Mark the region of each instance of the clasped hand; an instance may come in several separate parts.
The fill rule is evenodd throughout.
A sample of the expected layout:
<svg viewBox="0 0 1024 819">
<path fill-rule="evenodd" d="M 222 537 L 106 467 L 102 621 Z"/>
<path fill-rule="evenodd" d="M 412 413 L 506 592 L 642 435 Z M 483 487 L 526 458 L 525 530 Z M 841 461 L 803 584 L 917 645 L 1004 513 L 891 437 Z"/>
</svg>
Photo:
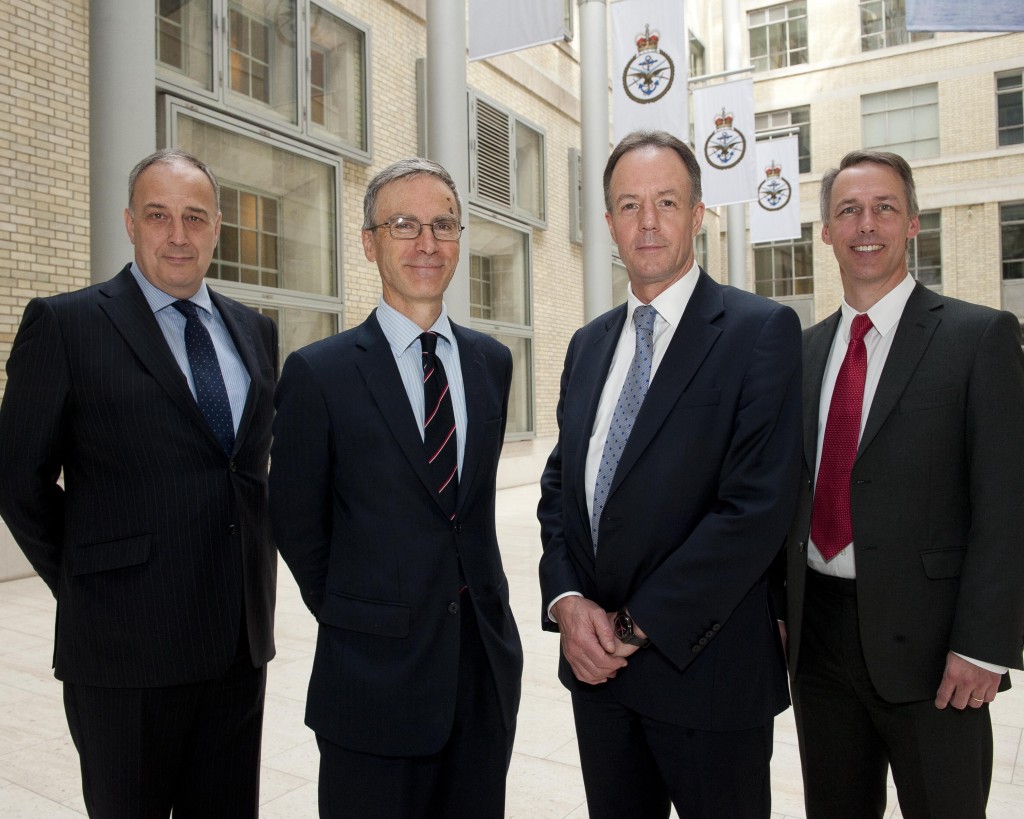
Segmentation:
<svg viewBox="0 0 1024 819">
<path fill-rule="evenodd" d="M 615 612 L 608 612 L 594 602 L 579 596 L 569 596 L 561 599 L 552 608 L 552 613 L 558 623 L 561 635 L 561 649 L 575 675 L 581 682 L 596 685 L 615 677 L 618 671 L 627 665 L 626 659 L 637 650 L 637 646 L 625 644 L 615 637 L 613 626 Z M 644 636 L 638 629 L 638 636 Z"/>
</svg>

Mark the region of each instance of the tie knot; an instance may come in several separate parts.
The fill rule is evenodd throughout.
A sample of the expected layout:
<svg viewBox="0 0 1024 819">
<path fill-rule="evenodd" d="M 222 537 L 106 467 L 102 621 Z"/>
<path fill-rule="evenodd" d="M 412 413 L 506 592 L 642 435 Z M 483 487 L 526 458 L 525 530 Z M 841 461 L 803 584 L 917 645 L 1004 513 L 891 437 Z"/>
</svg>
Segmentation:
<svg viewBox="0 0 1024 819">
<path fill-rule="evenodd" d="M 419 337 L 421 342 L 421 347 L 423 354 L 435 355 L 438 336 L 438 334 L 431 331 L 423 332 Z"/>
<path fill-rule="evenodd" d="M 172 306 L 188 319 L 192 319 L 197 317 L 197 306 L 190 301 L 186 300 L 178 300 L 172 303 Z"/>
<path fill-rule="evenodd" d="M 861 341 L 873 325 L 868 315 L 864 313 L 856 316 L 853 320 L 850 333 L 851 342 L 856 341 Z"/>
<path fill-rule="evenodd" d="M 657 315 L 657 311 L 652 305 L 641 305 L 634 310 L 634 324 L 637 332 L 643 332 L 648 335 L 653 335 L 654 322 Z"/>
</svg>

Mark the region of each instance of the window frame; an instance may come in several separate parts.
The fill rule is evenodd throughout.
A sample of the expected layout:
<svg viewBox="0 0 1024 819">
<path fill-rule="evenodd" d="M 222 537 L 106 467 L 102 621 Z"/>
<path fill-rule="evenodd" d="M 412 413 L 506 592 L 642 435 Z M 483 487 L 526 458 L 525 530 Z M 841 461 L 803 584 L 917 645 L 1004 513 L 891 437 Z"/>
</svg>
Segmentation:
<svg viewBox="0 0 1024 819">
<path fill-rule="evenodd" d="M 1000 97 L 1016 96 L 1020 105 L 1024 109 L 1024 68 L 995 73 L 996 113 L 996 121 L 997 147 L 1002 148 L 1024 145 L 1024 122 L 1008 126 L 1001 125 L 999 121 L 999 110 Z M 1017 78 L 1017 86 L 1000 90 L 998 81 Z M 1012 131 L 1019 132 L 1019 138 L 1014 141 L 1003 141 L 1004 134 Z"/>
<path fill-rule="evenodd" d="M 755 72 L 780 70 L 809 64 L 809 32 L 807 12 L 808 0 L 788 0 L 790 1 L 748 11 L 746 28 L 749 60 Z M 754 29 L 767 29 L 765 34 L 766 54 L 755 56 L 751 36 Z M 794 36 L 791 30 L 791 24 L 798 20 L 803 20 L 805 42 L 802 47 L 797 48 L 793 47 Z M 783 48 L 774 53 L 771 46 L 771 26 L 783 26 Z M 786 56 L 783 65 L 771 65 L 773 53 Z M 780 19 L 771 19 L 773 13 L 784 9 L 785 15 Z M 793 54 L 802 54 L 804 58 L 800 61 L 793 61 Z M 791 13 L 794 7 L 802 7 L 802 13 Z M 756 18 L 764 21 L 753 23 Z M 762 60 L 764 65 L 759 65 Z"/>
<path fill-rule="evenodd" d="M 520 116 L 504 105 L 470 88 L 467 95 L 469 130 L 469 186 L 468 199 L 472 204 L 499 214 L 510 216 L 539 228 L 547 228 L 549 207 L 548 201 L 547 142 L 547 135 L 545 130 L 529 120 Z M 480 105 L 492 109 L 495 123 L 498 117 L 504 117 L 508 142 L 507 166 L 509 195 L 508 203 L 481 190 L 483 184 L 480 161 Z M 540 205 L 542 212 L 539 217 L 523 207 L 519 193 L 519 183 L 517 147 L 517 130 L 521 127 L 530 130 L 539 137 L 539 173 Z M 505 179 L 495 179 L 499 184 Z"/>
<path fill-rule="evenodd" d="M 505 336 L 524 339 L 528 345 L 529 354 L 523 381 L 529 392 L 526 403 L 527 428 L 521 431 L 506 432 L 505 440 L 522 440 L 534 438 L 536 431 L 536 347 L 533 302 L 532 298 L 534 251 L 534 228 L 518 220 L 497 214 L 485 208 L 470 204 L 467 210 L 467 225 L 471 225 L 471 219 L 485 221 L 522 235 L 524 240 L 523 301 L 526 311 L 526 323 L 521 324 L 490 318 L 469 316 L 469 327 L 492 337 Z M 475 255 L 472 249 L 474 231 L 470 228 L 467 232 L 469 236 L 469 243 L 463 250 L 469 260 Z"/>
<path fill-rule="evenodd" d="M 281 6 L 283 14 L 292 13 L 295 23 L 295 91 L 296 122 L 261 111 L 259 100 L 245 105 L 242 93 L 231 91 L 228 24 L 231 0 L 208 0 L 212 22 L 210 36 L 212 87 L 208 88 L 169 66 L 154 59 L 157 93 L 169 93 L 206 105 L 213 104 L 240 120 L 259 126 L 287 138 L 296 139 L 318 148 L 322 148 L 364 165 L 372 163 L 374 112 L 372 94 L 372 31 L 370 26 L 325 0 L 284 0 L 289 6 Z M 312 121 L 310 58 L 313 45 L 309 30 L 310 16 L 314 7 L 356 30 L 363 41 L 360 96 L 362 104 L 361 145 L 348 142 L 341 137 L 329 138 L 326 130 Z M 154 14 L 154 37 L 162 18 L 156 3 Z"/>
<path fill-rule="evenodd" d="M 814 263 L 814 225 L 810 222 L 803 222 L 801 226 L 801 238 L 752 244 L 754 289 L 755 293 L 773 299 L 784 299 L 813 297 L 815 290 Z M 776 275 L 776 251 L 786 248 L 790 250 L 795 261 L 797 247 L 806 251 L 810 267 L 810 275 L 797 277 L 795 265 L 791 275 L 787 278 Z M 758 251 L 771 250 L 772 276 L 766 279 L 759 279 L 757 265 Z M 777 292 L 779 282 L 790 282 L 791 293 Z M 809 291 L 799 293 L 797 282 L 808 282 L 810 287 Z M 762 293 L 760 287 L 762 282 L 771 283 L 771 293 Z"/>
<path fill-rule="evenodd" d="M 344 302 L 343 261 L 344 246 L 341 233 L 343 198 L 341 194 L 343 182 L 343 166 L 339 157 L 321 152 L 293 140 L 289 140 L 225 115 L 187 103 L 168 94 L 163 94 L 158 110 L 161 114 L 157 129 L 167 145 L 179 146 L 178 124 L 181 117 L 187 117 L 212 127 L 241 136 L 322 164 L 330 169 L 334 178 L 335 200 L 335 217 L 332 224 L 335 249 L 332 276 L 337 296 L 287 288 L 248 284 L 217 278 L 210 279 L 217 292 L 248 304 L 272 308 L 291 308 L 336 314 L 339 330 L 343 325 Z M 224 180 L 231 187 L 253 188 L 242 180 Z M 279 227 L 278 233 L 279 243 L 285 235 Z"/>
<path fill-rule="evenodd" d="M 935 38 L 933 32 L 926 32 L 908 31 L 906 27 L 906 7 L 905 0 L 859 0 L 858 7 L 860 22 L 861 53 L 866 53 Z M 871 4 L 880 4 L 882 9 L 882 28 L 880 32 L 864 33 L 865 7 Z M 877 38 L 881 36 L 881 44 L 872 46 L 866 46 L 866 39 L 871 38 Z M 902 21 L 902 26 L 894 25 L 897 20 Z M 898 7 L 896 11 L 890 11 L 894 5 Z"/>
<path fill-rule="evenodd" d="M 905 86 L 860 96 L 861 106 L 860 118 L 862 143 L 864 150 L 892 151 L 899 154 L 909 161 L 939 157 L 941 153 L 941 129 L 939 103 L 938 82 L 934 82 L 911 86 Z M 914 136 L 911 140 L 904 139 L 894 140 L 890 122 L 895 115 L 906 111 L 910 111 L 914 124 L 907 133 L 898 136 Z M 873 143 L 869 141 L 867 131 L 867 117 L 878 117 L 881 113 L 885 115 L 885 133 L 886 141 L 882 143 Z M 921 127 L 915 123 L 920 112 L 927 108 L 934 108 L 934 135 L 929 135 L 925 138 L 920 137 Z M 903 92 L 911 92 L 911 104 L 894 107 L 890 102 L 890 96 Z M 924 103 L 914 102 L 915 93 L 925 89 L 931 89 L 934 99 Z M 877 110 L 865 111 L 866 104 L 885 97 L 885 107 Z M 934 153 L 920 153 L 918 147 L 927 143 L 934 143 Z"/>
<path fill-rule="evenodd" d="M 812 143 L 810 105 L 795 107 L 755 113 L 755 130 L 758 134 L 788 128 L 795 130 L 798 138 L 798 154 L 799 166 L 798 170 L 800 174 L 810 173 L 812 168 Z M 806 119 L 800 122 L 793 123 L 793 114 L 797 112 L 805 113 Z M 766 117 L 770 119 L 766 127 L 761 127 L 757 124 L 758 120 Z M 775 118 L 781 118 L 784 114 L 787 122 L 775 122 Z M 802 151 L 806 147 L 806 154 Z M 803 166 L 806 160 L 806 168 Z"/>
<path fill-rule="evenodd" d="M 942 291 L 943 283 L 942 274 L 943 270 L 942 259 L 942 209 L 935 209 L 919 212 L 918 216 L 921 226 L 918 234 L 908 241 L 907 250 L 907 262 L 908 270 L 915 280 L 919 280 L 921 269 L 919 255 L 919 239 L 923 236 L 930 237 L 934 235 L 939 244 L 939 262 L 937 268 L 930 266 L 924 269 L 931 271 L 937 269 L 938 277 L 938 282 L 922 282 L 923 285 L 938 292 Z M 930 221 L 933 216 L 937 219 L 937 223 L 934 227 L 930 225 L 926 227 L 921 220 L 926 217 Z"/>
<path fill-rule="evenodd" d="M 1024 200 L 999 202 L 1000 254 L 1000 279 L 1001 283 L 1024 281 Z M 1006 234 L 1008 226 L 1015 226 L 1020 235 L 1021 256 L 1010 259 L 1006 259 Z M 1005 209 L 1010 207 L 1021 208 L 1021 219 L 1007 220 L 1004 216 Z M 1006 277 L 1007 264 L 1018 265 L 1022 275 Z"/>
</svg>

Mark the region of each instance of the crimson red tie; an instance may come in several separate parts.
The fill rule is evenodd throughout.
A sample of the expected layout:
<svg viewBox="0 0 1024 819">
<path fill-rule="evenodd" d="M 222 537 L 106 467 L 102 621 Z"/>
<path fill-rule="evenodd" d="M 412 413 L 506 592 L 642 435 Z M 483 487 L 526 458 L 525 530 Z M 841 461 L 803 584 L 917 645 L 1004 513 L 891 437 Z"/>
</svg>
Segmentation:
<svg viewBox="0 0 1024 819">
<path fill-rule="evenodd" d="M 866 348 L 863 339 L 873 325 L 867 314 L 860 314 L 853 319 L 848 347 L 834 387 L 828 414 L 813 504 L 811 524 L 811 538 L 824 560 L 829 561 L 853 540 L 850 506 L 850 477 L 859 442 L 867 360 Z"/>
</svg>

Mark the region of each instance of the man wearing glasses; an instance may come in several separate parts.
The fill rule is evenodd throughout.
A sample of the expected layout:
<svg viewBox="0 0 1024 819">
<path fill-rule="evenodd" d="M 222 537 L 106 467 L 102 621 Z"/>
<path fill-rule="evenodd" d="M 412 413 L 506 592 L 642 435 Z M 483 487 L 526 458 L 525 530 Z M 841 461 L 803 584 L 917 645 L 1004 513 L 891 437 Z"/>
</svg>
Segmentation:
<svg viewBox="0 0 1024 819">
<path fill-rule="evenodd" d="M 509 349 L 487 336 L 451 323 L 442 298 L 459 259 L 462 209 L 454 183 L 443 167 L 422 159 L 406 159 L 385 168 L 371 180 L 364 200 L 363 249 L 368 260 L 377 264 L 384 291 L 377 308 L 363 324 L 295 352 L 285 362 L 278 391 L 271 474 L 271 514 L 277 544 L 320 628 L 306 706 L 306 724 L 315 731 L 321 755 L 319 782 L 320 816 L 453 817 L 503 817 L 505 788 L 520 693 L 523 652 L 511 609 L 495 531 L 496 471 L 505 428 L 512 364 Z"/>
</svg>

